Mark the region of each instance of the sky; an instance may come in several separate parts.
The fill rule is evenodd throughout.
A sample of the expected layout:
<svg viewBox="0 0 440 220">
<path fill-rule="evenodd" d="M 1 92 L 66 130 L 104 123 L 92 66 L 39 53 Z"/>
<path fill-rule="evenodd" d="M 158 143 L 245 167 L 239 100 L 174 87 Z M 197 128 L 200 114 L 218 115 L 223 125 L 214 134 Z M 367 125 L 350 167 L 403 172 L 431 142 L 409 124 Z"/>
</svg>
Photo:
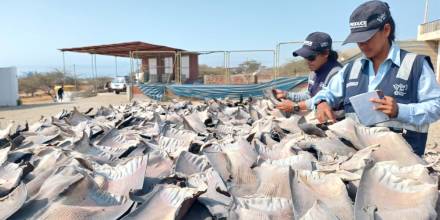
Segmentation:
<svg viewBox="0 0 440 220">
<path fill-rule="evenodd" d="M 349 32 L 348 19 L 353 10 L 364 1 L 360 0 L 274 0 L 270 1 L 256 0 L 180 0 L 156 1 L 118 0 L 77 0 L 73 1 L 49 0 L 0 0 L 0 28 L 0 66 L 17 66 L 21 72 L 33 70 L 40 71 L 56 68 L 62 68 L 62 56 L 58 49 L 62 48 L 135 41 L 141 41 L 194 51 L 205 50 L 273 49 L 278 42 L 291 41 L 302 41 L 310 32 L 321 31 L 329 33 L 334 40 L 344 40 Z M 423 23 L 425 0 L 387 0 L 397 25 L 396 35 L 399 40 L 416 39 L 418 24 Z M 90 56 L 83 54 L 65 53 L 67 69 L 71 70 L 74 64 L 83 75 L 90 69 Z M 99 56 L 96 61 L 103 75 L 114 70 L 114 58 Z M 440 19 L 440 0 L 430 0 L 429 20 Z M 128 59 L 121 59 L 117 61 L 121 72 L 128 71 Z M 284 53 L 290 54 L 289 49 L 283 49 Z"/>
</svg>

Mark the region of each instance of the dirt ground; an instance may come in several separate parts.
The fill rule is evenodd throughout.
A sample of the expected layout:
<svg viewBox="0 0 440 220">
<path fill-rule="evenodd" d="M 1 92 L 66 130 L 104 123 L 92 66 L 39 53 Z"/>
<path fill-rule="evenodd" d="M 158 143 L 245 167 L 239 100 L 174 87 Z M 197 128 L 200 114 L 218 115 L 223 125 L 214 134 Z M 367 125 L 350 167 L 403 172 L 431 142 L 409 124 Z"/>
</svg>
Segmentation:
<svg viewBox="0 0 440 220">
<path fill-rule="evenodd" d="M 437 122 L 431 125 L 430 128 L 429 132 L 428 139 L 427 147 L 430 148 L 435 148 L 439 146 L 440 144 L 440 121 L 437 121 Z"/>
<path fill-rule="evenodd" d="M 118 105 L 129 103 L 126 94 L 122 93 L 118 95 L 111 93 L 100 93 L 99 96 L 74 100 L 73 102 L 61 103 L 45 102 L 30 104 L 26 104 L 16 107 L 0 107 L 0 129 L 6 127 L 10 122 L 12 120 L 18 123 L 23 123 L 27 120 L 31 124 L 39 120 L 41 116 L 53 116 L 64 109 L 71 110 L 76 106 L 81 111 L 86 111 L 92 107 L 96 110 L 99 106 Z M 427 148 L 435 148 L 440 145 L 440 120 L 430 126 Z"/>
<path fill-rule="evenodd" d="M 111 93 L 101 93 L 97 96 L 93 97 L 78 99 L 71 102 L 57 103 L 50 101 L 38 102 L 31 104 L 23 104 L 22 106 L 12 107 L 0 107 L 0 128 L 6 127 L 12 120 L 18 123 L 23 123 L 27 121 L 31 124 L 39 120 L 41 116 L 52 116 L 60 112 L 64 109 L 71 110 L 75 107 L 81 111 L 87 111 L 88 109 L 93 107 L 95 110 L 101 106 L 108 106 L 109 104 L 116 105 L 126 104 L 129 103 L 127 96 L 124 92 L 118 95 Z"/>
</svg>

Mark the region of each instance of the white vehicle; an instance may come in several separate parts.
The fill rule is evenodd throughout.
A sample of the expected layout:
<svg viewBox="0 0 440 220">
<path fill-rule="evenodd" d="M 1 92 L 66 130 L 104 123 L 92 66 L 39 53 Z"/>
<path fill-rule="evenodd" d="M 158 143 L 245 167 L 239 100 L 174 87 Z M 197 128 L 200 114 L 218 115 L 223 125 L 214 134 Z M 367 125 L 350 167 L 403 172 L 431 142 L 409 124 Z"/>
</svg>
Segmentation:
<svg viewBox="0 0 440 220">
<path fill-rule="evenodd" d="M 123 91 L 126 91 L 129 81 L 129 80 L 128 76 L 117 76 L 119 77 L 115 77 L 110 84 L 110 90 L 116 92 L 114 93 L 118 94 Z"/>
</svg>

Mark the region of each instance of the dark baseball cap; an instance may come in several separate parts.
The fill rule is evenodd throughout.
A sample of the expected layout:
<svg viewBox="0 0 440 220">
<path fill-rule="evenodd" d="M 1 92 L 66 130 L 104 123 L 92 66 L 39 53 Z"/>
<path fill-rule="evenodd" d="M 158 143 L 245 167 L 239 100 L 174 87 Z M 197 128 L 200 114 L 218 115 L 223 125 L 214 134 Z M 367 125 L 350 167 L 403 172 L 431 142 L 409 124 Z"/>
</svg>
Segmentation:
<svg viewBox="0 0 440 220">
<path fill-rule="evenodd" d="M 358 43 L 367 41 L 376 33 L 391 19 L 391 15 L 388 4 L 384 2 L 375 0 L 373 1 L 369 1 L 362 4 L 355 9 L 351 15 L 349 20 L 350 28 L 351 33 L 346 39 L 343 44 L 350 43 Z"/>
<path fill-rule="evenodd" d="M 301 48 L 293 52 L 293 56 L 300 56 L 306 58 L 308 57 L 317 55 L 318 53 L 323 51 L 327 49 L 331 49 L 332 44 L 332 40 L 330 36 L 326 33 L 320 32 L 313 32 L 307 36 Z"/>
</svg>

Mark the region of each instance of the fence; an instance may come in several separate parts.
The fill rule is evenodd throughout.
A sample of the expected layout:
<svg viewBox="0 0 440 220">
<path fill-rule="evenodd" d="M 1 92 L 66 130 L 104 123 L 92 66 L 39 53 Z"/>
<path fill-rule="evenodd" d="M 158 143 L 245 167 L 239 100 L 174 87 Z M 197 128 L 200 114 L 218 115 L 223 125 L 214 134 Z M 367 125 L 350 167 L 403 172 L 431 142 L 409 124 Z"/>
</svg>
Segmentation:
<svg viewBox="0 0 440 220">
<path fill-rule="evenodd" d="M 293 57 L 292 52 L 302 47 L 304 41 L 293 41 L 291 42 L 282 42 L 277 44 L 276 49 L 276 73 L 277 77 L 291 77 L 309 75 L 310 71 L 306 61 L 301 57 Z M 359 50 L 356 46 L 352 44 L 346 45 L 342 45 L 342 41 L 333 41 L 332 45 L 332 49 L 338 53 L 338 60 L 343 63 L 352 58 L 360 54 Z"/>
<path fill-rule="evenodd" d="M 436 20 L 426 23 L 420 25 L 420 34 L 424 34 L 432 32 L 439 31 L 440 29 L 440 19 Z"/>
</svg>

